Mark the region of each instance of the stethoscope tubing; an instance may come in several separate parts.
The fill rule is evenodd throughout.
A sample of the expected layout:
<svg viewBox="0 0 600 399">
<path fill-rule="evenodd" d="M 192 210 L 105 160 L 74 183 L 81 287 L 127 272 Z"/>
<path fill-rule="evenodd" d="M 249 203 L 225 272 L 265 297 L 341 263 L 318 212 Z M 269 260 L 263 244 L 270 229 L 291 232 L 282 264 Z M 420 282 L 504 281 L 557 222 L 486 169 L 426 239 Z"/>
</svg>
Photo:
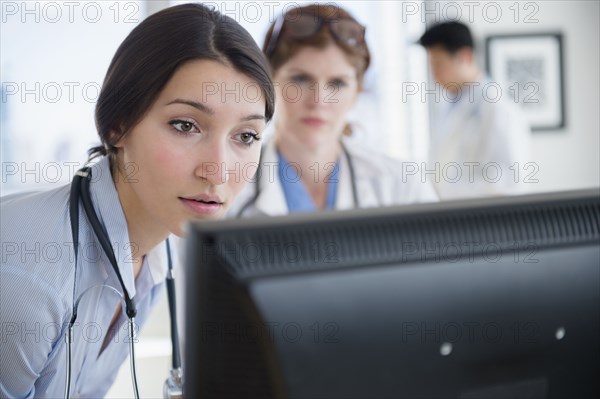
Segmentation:
<svg viewBox="0 0 600 399">
<path fill-rule="evenodd" d="M 241 218 L 248 208 L 255 204 L 261 192 L 260 181 L 262 174 L 263 155 L 264 149 L 261 152 L 260 158 L 258 164 L 258 168 L 256 172 L 255 189 L 253 196 L 244 204 L 236 214 L 236 218 Z M 353 200 L 355 208 L 359 208 L 359 202 L 357 186 L 354 164 L 352 158 L 344 144 L 340 141 L 341 148 L 348 165 L 350 177 Z"/>
<path fill-rule="evenodd" d="M 128 321 L 129 346 L 131 375 L 135 398 L 139 398 L 139 392 L 135 359 L 135 318 L 137 310 L 134 298 L 129 295 L 118 267 L 118 264 L 107 233 L 95 213 L 90 195 L 89 184 L 91 180 L 91 170 L 88 166 L 77 172 L 71 185 L 71 191 L 69 199 L 69 209 L 75 256 L 75 267 L 73 289 L 73 313 L 66 331 L 67 351 L 67 369 L 65 387 L 65 398 L 70 398 L 70 391 L 72 376 L 72 351 L 73 329 L 77 316 L 77 312 L 80 299 L 88 290 L 97 286 L 90 287 L 77 298 L 77 277 L 79 233 L 79 208 L 80 200 L 89 223 L 102 248 L 113 268 L 123 292 L 122 293 L 113 287 L 109 287 L 120 295 L 124 303 Z M 175 290 L 171 252 L 169 240 L 167 238 L 166 243 L 168 262 L 168 272 L 166 281 L 170 315 L 172 348 L 173 352 L 172 364 L 174 370 L 181 369 L 181 356 L 179 348 L 179 344 L 176 313 Z"/>
</svg>

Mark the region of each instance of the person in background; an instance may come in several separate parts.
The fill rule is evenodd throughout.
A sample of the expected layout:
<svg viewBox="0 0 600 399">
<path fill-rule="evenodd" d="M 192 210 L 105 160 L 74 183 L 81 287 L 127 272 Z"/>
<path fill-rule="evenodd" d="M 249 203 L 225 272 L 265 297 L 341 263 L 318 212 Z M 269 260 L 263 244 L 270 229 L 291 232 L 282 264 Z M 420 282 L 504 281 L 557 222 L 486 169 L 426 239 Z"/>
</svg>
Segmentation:
<svg viewBox="0 0 600 399">
<path fill-rule="evenodd" d="M 461 22 L 442 22 L 427 29 L 418 42 L 426 48 L 433 78 L 445 92 L 434 105 L 431 130 L 428 171 L 437 170 L 429 176 L 441 200 L 526 193 L 527 189 L 518 171 L 523 172 L 524 164 L 530 161 L 530 128 L 518 105 L 509 98 L 508 93 L 497 92 L 497 86 L 480 69 L 475 59 L 473 38 L 468 27 Z"/>
<path fill-rule="evenodd" d="M 219 168 L 233 169 L 233 164 L 255 169 L 260 155 L 259 140 L 274 111 L 274 91 L 267 62 L 250 34 L 234 20 L 199 4 L 185 4 L 165 9 L 147 18 L 131 32 L 119 47 L 109 67 L 96 106 L 96 124 L 102 144 L 89 150 L 96 162 L 76 175 L 73 184 L 45 192 L 15 194 L 0 198 L 2 257 L 0 268 L 0 294 L 2 329 L 0 349 L 0 398 L 61 397 L 105 397 L 128 353 L 131 322 L 142 327 L 164 289 L 171 253 L 168 236 L 184 236 L 184 225 L 192 220 L 212 220 L 222 216 L 245 184 L 244 180 L 220 172 Z M 225 101 L 215 87 L 229 90 L 238 86 L 256 88 L 253 100 Z M 66 344 L 69 323 L 74 325 L 71 345 Z"/>
<path fill-rule="evenodd" d="M 371 207 L 437 200 L 433 188 L 417 179 L 402 181 L 401 162 L 367 149 L 347 139 L 353 133 L 346 117 L 359 96 L 370 60 L 370 53 L 365 38 L 365 27 L 360 24 L 346 11 L 338 6 L 314 4 L 290 9 L 270 26 L 264 41 L 263 50 L 270 64 L 276 89 L 276 109 L 273 125 L 273 135 L 263 150 L 260 166 L 254 180 L 237 199 L 228 216 L 245 217 L 260 215 L 281 215 L 293 212 Z"/>
</svg>

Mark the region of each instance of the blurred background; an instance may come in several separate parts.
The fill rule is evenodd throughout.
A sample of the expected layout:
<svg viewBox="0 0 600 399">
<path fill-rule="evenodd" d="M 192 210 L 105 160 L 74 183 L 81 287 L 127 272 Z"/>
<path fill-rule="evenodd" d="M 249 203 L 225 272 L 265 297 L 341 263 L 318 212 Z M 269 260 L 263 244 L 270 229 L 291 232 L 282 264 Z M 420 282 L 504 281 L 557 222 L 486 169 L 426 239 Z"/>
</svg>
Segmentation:
<svg viewBox="0 0 600 399">
<path fill-rule="evenodd" d="M 558 34 L 562 39 L 562 64 L 558 65 L 562 88 L 540 79 L 540 100 L 560 105 L 557 112 L 535 116 L 538 128 L 532 132 L 533 153 L 530 161 L 537 166 L 530 191 L 541 192 L 600 186 L 600 73 L 600 1 L 552 1 L 341 1 L 335 3 L 349 10 L 367 29 L 367 41 L 372 53 L 372 66 L 367 74 L 365 89 L 352 115 L 356 139 L 386 152 L 391 156 L 417 162 L 425 161 L 429 147 L 430 105 L 436 98 L 424 48 L 415 43 L 429 25 L 446 20 L 459 20 L 469 25 L 476 39 L 477 58 L 481 66 L 486 67 L 486 41 L 499 35 Z M 145 17 L 163 8 L 182 2 L 164 1 L 1 1 L 0 61 L 1 79 L 0 96 L 1 196 L 17 191 L 51 187 L 68 183 L 76 170 L 86 162 L 86 150 L 98 142 L 94 124 L 94 106 L 106 71 L 113 55 L 122 40 Z M 153 315 L 140 339 L 138 365 L 142 397 L 161 397 L 169 363 L 168 313 L 165 301 Z M 270 23 L 291 4 L 303 4 L 308 2 L 269 1 L 216 1 L 207 3 L 240 22 L 260 45 Z M 109 397 L 129 397 L 132 393 L 128 367 L 126 362 Z M 517 95 L 518 106 L 527 107 L 522 95 Z M 526 62 L 517 73 L 528 73 Z M 505 89 L 501 95 L 515 95 L 510 89 Z"/>
<path fill-rule="evenodd" d="M 551 191 L 600 185 L 599 140 L 600 125 L 599 118 L 599 2 L 595 1 L 358 1 L 338 2 L 367 27 L 367 40 L 372 52 L 373 63 L 367 74 L 365 90 L 353 113 L 356 139 L 403 159 L 417 162 L 426 159 L 429 142 L 429 107 L 440 95 L 429 75 L 425 49 L 415 43 L 428 25 L 445 20 L 458 19 L 468 24 L 476 39 L 477 56 L 481 66 L 485 66 L 487 37 L 509 34 L 552 33 L 562 34 L 562 99 L 564 126 L 533 131 L 533 152 L 531 161 L 537 164 L 536 181 L 530 191 Z M 86 150 L 97 141 L 93 116 L 94 106 L 108 65 L 119 44 L 136 25 L 148 15 L 178 2 L 162 1 L 41 2 L 3 1 L 0 50 L 1 82 L 0 122 L 2 169 L 0 188 L 3 195 L 13 191 L 68 182 L 74 170 L 86 160 Z M 270 23 L 290 5 L 303 3 L 283 1 L 216 1 L 207 3 L 239 21 L 253 36 L 260 45 Z M 536 93 L 530 95 L 543 100 L 543 91 Z M 509 87 L 501 95 L 515 95 Z M 521 92 L 520 106 L 526 106 Z"/>
</svg>

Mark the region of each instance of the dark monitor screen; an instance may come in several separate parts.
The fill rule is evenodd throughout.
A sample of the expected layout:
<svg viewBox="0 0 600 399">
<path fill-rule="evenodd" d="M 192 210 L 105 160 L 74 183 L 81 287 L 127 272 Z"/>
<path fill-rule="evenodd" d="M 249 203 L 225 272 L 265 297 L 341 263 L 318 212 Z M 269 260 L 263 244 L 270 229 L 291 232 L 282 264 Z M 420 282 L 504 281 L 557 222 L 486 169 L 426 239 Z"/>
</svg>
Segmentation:
<svg viewBox="0 0 600 399">
<path fill-rule="evenodd" d="M 600 391 L 600 190 L 593 190 L 373 209 L 296 215 L 281 217 L 191 224 L 187 255 L 185 396 L 197 398 L 564 398 L 599 397 Z"/>
</svg>

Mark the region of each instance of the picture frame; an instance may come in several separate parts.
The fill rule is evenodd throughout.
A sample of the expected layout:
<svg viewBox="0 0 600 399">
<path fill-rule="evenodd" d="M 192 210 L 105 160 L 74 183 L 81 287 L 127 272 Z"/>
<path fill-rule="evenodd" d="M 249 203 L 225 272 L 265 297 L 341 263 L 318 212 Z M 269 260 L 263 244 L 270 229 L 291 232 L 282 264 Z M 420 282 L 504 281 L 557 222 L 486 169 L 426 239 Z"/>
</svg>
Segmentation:
<svg viewBox="0 0 600 399">
<path fill-rule="evenodd" d="M 503 91 L 523 109 L 533 131 L 559 130 L 564 128 L 566 123 L 564 93 L 563 50 L 563 38 L 561 33 L 529 33 L 523 34 L 490 35 L 486 39 L 486 69 L 493 82 L 498 83 Z"/>
</svg>

